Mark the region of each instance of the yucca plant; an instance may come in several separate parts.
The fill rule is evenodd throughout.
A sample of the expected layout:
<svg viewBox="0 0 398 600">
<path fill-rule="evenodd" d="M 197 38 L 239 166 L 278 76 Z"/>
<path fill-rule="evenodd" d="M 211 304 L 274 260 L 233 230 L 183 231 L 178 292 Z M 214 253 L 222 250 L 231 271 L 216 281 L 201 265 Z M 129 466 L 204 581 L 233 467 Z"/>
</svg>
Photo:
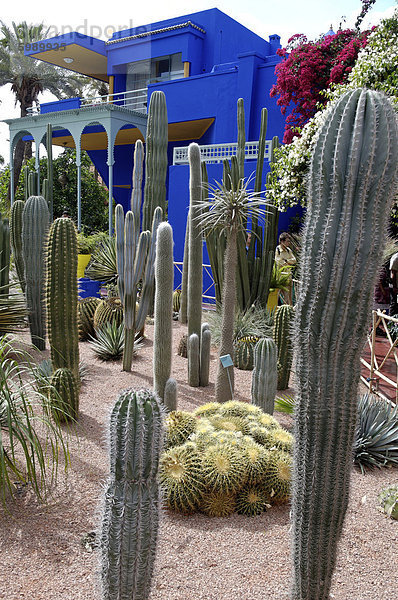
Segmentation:
<svg viewBox="0 0 398 600">
<path fill-rule="evenodd" d="M 117 280 L 116 248 L 115 241 L 115 237 L 104 239 L 94 251 L 91 258 L 90 262 L 85 271 L 86 276 L 94 280 L 104 282 L 110 284 L 115 284 Z"/>
<path fill-rule="evenodd" d="M 389 401 L 375 397 L 370 394 L 366 394 L 360 397 L 358 405 L 358 416 L 356 433 L 354 445 L 354 463 L 364 472 L 366 468 L 381 467 L 390 464 L 398 464 L 398 406 L 393 406 Z"/>
<path fill-rule="evenodd" d="M 260 338 L 265 337 L 272 337 L 272 328 L 273 324 L 271 314 L 258 304 L 254 304 L 244 312 L 238 306 L 235 312 L 235 316 L 233 334 L 233 339 L 234 343 L 239 339 L 252 336 L 256 336 Z M 206 319 L 209 323 L 212 336 L 212 344 L 219 345 L 221 338 L 221 320 L 222 322 L 221 307 L 215 312 L 210 312 L 206 315 Z"/>
<path fill-rule="evenodd" d="M 94 338 L 89 342 L 90 346 L 98 357 L 105 361 L 110 360 L 118 360 L 123 356 L 124 342 L 124 327 L 123 323 L 118 326 L 114 323 L 107 323 L 96 330 L 96 339 Z M 136 353 L 142 346 L 141 342 L 142 338 L 137 335 L 134 344 L 134 348 L 133 352 Z"/>
<path fill-rule="evenodd" d="M 29 483 L 36 496 L 41 500 L 45 498 L 50 484 L 56 479 L 59 460 L 61 457 L 67 467 L 69 460 L 68 447 L 65 434 L 60 427 L 60 422 L 51 418 L 51 407 L 46 395 L 35 391 L 43 382 L 41 376 L 35 371 L 28 353 L 17 348 L 14 340 L 3 337 L 0 341 L 0 492 L 3 504 L 7 504 L 9 494 L 13 495 L 16 481 L 24 484 Z"/>
</svg>

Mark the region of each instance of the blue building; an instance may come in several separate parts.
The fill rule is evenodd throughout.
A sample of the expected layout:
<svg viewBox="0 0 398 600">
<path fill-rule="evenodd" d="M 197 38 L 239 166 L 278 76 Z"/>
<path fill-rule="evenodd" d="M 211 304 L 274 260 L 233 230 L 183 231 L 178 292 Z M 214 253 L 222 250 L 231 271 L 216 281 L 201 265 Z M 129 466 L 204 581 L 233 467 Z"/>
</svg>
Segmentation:
<svg viewBox="0 0 398 600">
<path fill-rule="evenodd" d="M 43 104 L 26 117 L 7 121 L 10 126 L 10 167 L 17 140 L 28 136 L 36 142 L 36 167 L 39 168 L 40 143 L 45 143 L 47 123 L 51 123 L 53 130 L 52 144 L 77 149 L 76 163 L 79 173 L 81 151 L 86 150 L 109 189 L 110 224 L 113 199 L 127 209 L 131 191 L 134 143 L 139 138 L 145 141 L 147 110 L 151 93 L 155 90 L 162 90 L 166 96 L 169 126 L 168 217 L 175 233 L 175 260 L 182 260 L 185 225 L 188 202 L 188 184 L 187 147 L 192 140 L 201 146 L 203 159 L 208 162 L 209 178 L 221 179 L 221 160 L 235 153 L 237 135 L 236 114 L 237 98 L 244 98 L 246 118 L 246 140 L 258 141 L 261 107 L 268 108 L 268 140 L 283 134 L 284 120 L 274 99 L 269 98 L 269 91 L 275 80 L 274 68 L 280 59 L 276 53 L 280 45 L 280 37 L 274 33 L 266 41 L 216 8 L 117 32 L 107 42 L 74 32 L 25 46 L 27 55 L 110 84 L 108 96 L 88 99 L 74 98 Z M 256 143 L 246 143 L 246 175 L 255 169 Z M 80 226 L 80 188 L 78 184 L 77 197 Z M 265 173 L 268 168 L 268 156 L 265 161 Z"/>
</svg>

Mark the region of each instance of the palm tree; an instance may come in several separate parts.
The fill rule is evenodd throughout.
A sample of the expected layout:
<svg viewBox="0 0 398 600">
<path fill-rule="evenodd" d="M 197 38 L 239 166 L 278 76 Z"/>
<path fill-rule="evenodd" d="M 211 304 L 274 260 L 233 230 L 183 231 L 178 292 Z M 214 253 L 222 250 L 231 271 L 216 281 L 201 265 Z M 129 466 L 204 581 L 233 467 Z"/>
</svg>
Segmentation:
<svg viewBox="0 0 398 600">
<path fill-rule="evenodd" d="M 200 223 L 204 231 L 213 231 L 226 236 L 226 247 L 224 259 L 224 280 L 223 284 L 221 336 L 219 352 L 219 357 L 228 354 L 233 358 L 234 327 L 236 296 L 236 272 L 238 259 L 237 252 L 238 233 L 246 231 L 248 215 L 261 221 L 265 216 L 264 201 L 259 198 L 259 194 L 248 190 L 249 180 L 245 182 L 242 178 L 235 186 L 229 175 L 229 180 L 222 183 L 217 182 L 215 186 L 209 186 L 210 198 L 200 203 L 201 212 Z M 223 367 L 219 360 L 215 390 L 217 402 L 224 402 L 230 399 L 234 388 L 233 368 L 229 380 L 227 369 Z"/>
<path fill-rule="evenodd" d="M 2 36 L 0 40 L 0 86 L 11 84 L 11 90 L 15 96 L 15 104 L 19 103 L 22 117 L 27 115 L 27 109 L 38 103 L 38 96 L 45 90 L 49 90 L 59 99 L 70 96 L 74 96 L 81 85 L 81 77 L 74 75 L 67 74 L 64 70 L 41 61 L 36 60 L 24 55 L 24 44 L 46 39 L 50 30 L 45 28 L 44 23 L 37 25 L 29 25 L 25 22 L 18 24 L 12 23 L 12 27 L 8 27 L 4 22 L 0 20 L 0 32 Z M 18 184 L 20 172 L 24 157 L 31 158 L 31 143 L 20 140 L 15 148 L 14 161 L 14 185 L 16 190 Z"/>
</svg>

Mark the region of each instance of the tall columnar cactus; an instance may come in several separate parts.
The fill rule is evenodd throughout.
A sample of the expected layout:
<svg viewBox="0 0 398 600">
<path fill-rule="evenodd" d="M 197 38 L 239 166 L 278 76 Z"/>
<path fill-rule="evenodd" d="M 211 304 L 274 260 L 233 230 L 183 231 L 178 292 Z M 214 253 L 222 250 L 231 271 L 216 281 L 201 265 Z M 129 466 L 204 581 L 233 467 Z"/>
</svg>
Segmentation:
<svg viewBox="0 0 398 600">
<path fill-rule="evenodd" d="M 24 189 L 24 200 L 26 201 L 29 197 L 29 176 L 30 170 L 28 166 L 26 164 L 23 168 Z"/>
<path fill-rule="evenodd" d="M 151 96 L 148 113 L 146 144 L 145 177 L 143 212 L 143 230 L 149 230 L 151 226 L 154 212 L 158 205 L 162 210 L 164 215 L 166 214 L 166 179 L 168 163 L 167 151 L 168 141 L 168 123 L 166 101 L 164 93 L 160 91 L 154 91 Z"/>
<path fill-rule="evenodd" d="M 193 333 L 198 336 L 199 345 L 198 349 L 199 355 L 199 360 L 196 359 L 196 355 L 188 350 L 188 361 L 189 385 L 193 386 L 200 385 L 200 354 L 201 332 L 202 304 L 202 296 L 203 276 L 202 272 L 203 254 L 203 238 L 199 222 L 200 214 L 200 204 L 202 195 L 201 176 L 201 165 L 200 148 L 195 142 L 189 145 L 188 153 L 190 172 L 190 188 L 189 231 L 187 305 L 188 339 Z M 197 368 L 199 370 L 197 374 L 192 371 Z M 190 364 L 191 358 L 194 358 L 194 362 Z M 196 341 L 193 347 L 196 348 Z"/>
<path fill-rule="evenodd" d="M 8 219 L 3 219 L 0 213 L 0 286 L 2 294 L 8 294 L 10 257 L 10 230 L 9 223 Z"/>
<path fill-rule="evenodd" d="M 25 290 L 25 280 L 24 263 L 22 245 L 22 215 L 25 204 L 22 200 L 18 200 L 13 203 L 11 210 L 10 227 L 10 240 L 17 274 L 23 293 Z"/>
<path fill-rule="evenodd" d="M 29 313 L 29 321 L 32 343 L 40 350 L 45 350 L 45 320 L 44 297 L 45 267 L 45 248 L 49 225 L 49 214 L 47 202 L 42 196 L 31 196 L 24 205 L 22 217 L 22 243 L 26 288 L 26 300 Z"/>
<path fill-rule="evenodd" d="M 48 333 L 51 350 L 51 358 L 54 370 L 61 368 L 67 368 L 71 370 L 78 384 L 80 380 L 79 375 L 78 317 L 77 262 L 77 237 L 75 225 L 70 218 L 57 218 L 51 226 L 48 239 L 47 250 L 47 267 L 46 298 L 48 322 Z"/>
<path fill-rule="evenodd" d="M 174 270 L 173 259 L 173 234 L 171 226 L 167 223 L 163 223 L 159 225 L 157 236 L 155 268 L 155 299 L 154 322 L 153 385 L 155 392 L 164 400 L 166 382 L 170 378 L 172 357 L 173 281 Z"/>
<path fill-rule="evenodd" d="M 101 560 L 102 600 L 120 600 L 130 598 L 137 600 L 148 600 L 156 550 L 160 504 L 157 477 L 159 458 L 162 447 L 163 419 L 163 410 L 159 398 L 148 390 L 127 390 L 121 393 L 112 411 L 110 419 L 110 474 L 104 497 L 101 534 Z"/>
<path fill-rule="evenodd" d="M 28 175 L 28 198 L 36 195 L 38 191 L 37 187 L 37 174 L 34 172 L 29 172 Z"/>
<path fill-rule="evenodd" d="M 398 134 L 396 117 L 387 98 L 375 91 L 356 90 L 344 94 L 331 110 L 314 147 L 308 185 L 308 215 L 302 243 L 300 298 L 297 305 L 294 332 L 297 360 L 296 369 L 298 392 L 295 421 L 296 435 L 293 483 L 293 543 L 294 577 L 292 600 L 328 600 L 338 541 L 342 530 L 348 499 L 357 408 L 357 389 L 360 372 L 360 357 L 366 337 L 374 287 L 381 259 L 389 212 L 396 189 L 398 174 Z"/>
<path fill-rule="evenodd" d="M 132 191 L 130 204 L 136 224 L 140 223 L 141 219 L 142 186 L 143 178 L 144 147 L 142 141 L 138 139 L 135 144 L 134 155 L 134 163 L 132 181 Z M 139 228 L 137 232 L 139 235 Z"/>
<path fill-rule="evenodd" d="M 280 306 L 275 310 L 274 320 L 273 337 L 278 349 L 278 381 L 277 390 L 283 390 L 288 388 L 293 357 L 293 346 L 291 336 L 291 332 L 292 320 L 294 316 L 294 308 L 287 304 Z"/>
<path fill-rule="evenodd" d="M 188 320 L 188 280 L 189 258 L 189 231 L 190 217 L 188 212 L 185 235 L 184 248 L 183 264 L 181 286 L 180 310 L 179 313 L 179 321 L 184 324 L 187 324 Z"/>
<path fill-rule="evenodd" d="M 263 411 L 272 415 L 274 411 L 274 404 L 277 388 L 277 381 L 278 377 L 277 368 L 277 360 L 278 350 L 274 341 L 269 338 L 262 338 L 257 342 L 254 352 L 254 367 L 252 375 L 252 385 L 251 390 L 252 404 L 260 407 Z"/>
</svg>

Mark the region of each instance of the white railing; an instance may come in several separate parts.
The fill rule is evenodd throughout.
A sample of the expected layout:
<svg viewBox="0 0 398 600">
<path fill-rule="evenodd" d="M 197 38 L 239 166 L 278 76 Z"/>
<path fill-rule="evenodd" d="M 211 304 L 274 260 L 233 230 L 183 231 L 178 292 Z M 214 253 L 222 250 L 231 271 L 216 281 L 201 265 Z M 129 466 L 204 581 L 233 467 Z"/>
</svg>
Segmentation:
<svg viewBox="0 0 398 600">
<path fill-rule="evenodd" d="M 144 113 L 147 113 L 147 88 L 144 88 L 135 90 L 86 98 L 80 98 L 80 107 L 86 108 L 87 107 L 91 107 L 100 106 L 106 104 L 114 104 Z M 27 115 L 40 114 L 40 103 L 27 109 Z M 66 108 L 62 109 L 60 104 L 60 110 L 69 110 Z"/>
<path fill-rule="evenodd" d="M 94 97 L 86 98 L 81 98 L 81 107 L 88 107 L 101 106 L 101 104 L 114 104 L 142 112 L 147 113 L 147 88 L 143 88 L 141 89 L 128 91 Z"/>
<path fill-rule="evenodd" d="M 207 163 L 219 163 L 226 159 L 228 159 L 237 154 L 238 143 L 229 143 L 225 144 L 200 145 L 201 159 Z M 175 147 L 173 154 L 173 165 L 188 164 L 188 146 L 182 147 Z M 258 155 L 258 141 L 252 141 L 250 142 L 246 142 L 245 149 L 245 160 L 256 159 Z M 271 156 L 271 141 L 267 141 L 265 147 L 265 153 L 264 158 L 269 161 Z"/>
</svg>

